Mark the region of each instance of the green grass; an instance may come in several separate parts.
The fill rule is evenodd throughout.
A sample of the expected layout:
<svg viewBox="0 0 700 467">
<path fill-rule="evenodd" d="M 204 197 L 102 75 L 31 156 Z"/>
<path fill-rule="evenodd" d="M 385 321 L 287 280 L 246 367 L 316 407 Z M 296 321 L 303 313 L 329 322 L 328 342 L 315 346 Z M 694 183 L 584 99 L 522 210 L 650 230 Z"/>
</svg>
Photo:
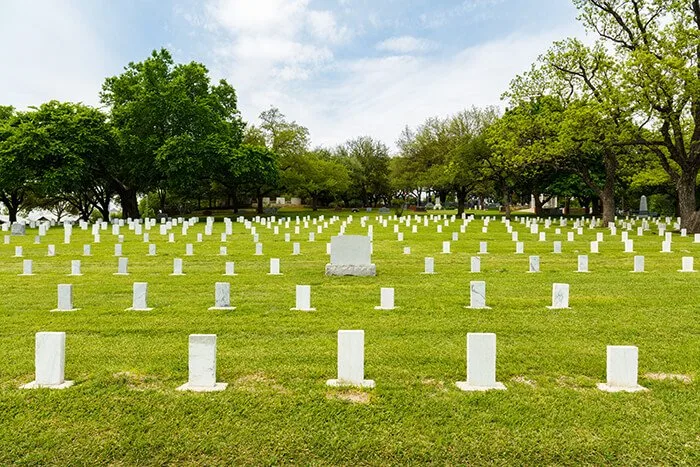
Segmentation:
<svg viewBox="0 0 700 467">
<path fill-rule="evenodd" d="M 441 255 L 441 242 L 460 228 L 455 223 L 438 235 L 433 225 L 414 234 L 402 226 L 406 242 L 398 243 L 392 228 L 374 227 L 375 278 L 328 278 L 323 276 L 326 244 L 337 225 L 307 244 L 305 231 L 291 239 L 302 242 L 302 256 L 291 256 L 292 244 L 258 226 L 265 256 L 256 258 L 251 236 L 237 223 L 228 242 L 229 257 L 218 257 L 222 224 L 202 244 L 194 241 L 204 224 L 191 228 L 187 240 L 195 244 L 195 257 L 184 257 L 185 243 L 169 244 L 153 229 L 150 238 L 158 244 L 158 257 L 146 257 L 147 245 L 125 228 L 124 255 L 129 257 L 130 277 L 113 276 L 117 267 L 111 231 L 104 231 L 90 258 L 82 257 L 82 245 L 91 241 L 91 235 L 75 227 L 72 244 L 64 246 L 62 228 L 53 228 L 39 246 L 32 244 L 34 232 L 0 247 L 0 464 L 419 464 L 700 464 L 700 392 L 697 381 L 700 365 L 700 274 L 680 274 L 681 256 L 697 255 L 700 245 L 674 235 L 673 254 L 660 254 L 661 238 L 648 232 L 641 240 L 631 233 L 638 254 L 646 255 L 646 274 L 631 274 L 634 254 L 625 254 L 618 237 L 607 237 L 598 254 L 589 254 L 591 274 L 575 274 L 578 253 L 587 253 L 595 232 L 589 229 L 572 244 L 548 229 L 548 241 L 542 244 L 520 224 L 515 225 L 525 243 L 525 255 L 516 256 L 514 245 L 501 222 L 493 222 L 485 235 L 478 219 L 452 245 L 452 255 Z M 77 383 L 65 391 L 17 389 L 34 378 L 34 334 L 39 331 L 67 331 L 66 377 Z M 462 393 L 453 384 L 466 378 L 466 332 L 497 333 L 497 377 L 509 390 L 484 393 Z M 218 380 L 230 383 L 226 392 L 206 394 L 180 393 L 174 389 L 187 380 L 187 338 L 192 333 L 218 334 Z M 339 329 L 365 329 L 365 375 L 378 383 L 375 390 L 328 389 L 324 381 L 336 376 L 336 334 Z M 594 385 L 605 380 L 606 345 L 638 345 L 640 383 L 651 391 L 632 395 L 599 392 Z M 134 281 L 148 281 L 151 312 L 127 312 Z M 211 311 L 216 281 L 231 281 L 234 312 Z M 552 282 L 571 283 L 570 310 L 549 311 Z M 488 310 L 467 310 L 470 280 L 486 280 Z M 54 313 L 58 283 L 73 283 L 76 312 Z M 293 312 L 295 284 L 311 284 L 314 313 Z M 395 287 L 397 311 L 374 311 L 381 287 Z M 482 257 L 482 274 L 469 274 L 469 258 L 477 252 L 481 240 L 488 240 L 490 254 Z M 22 259 L 12 258 L 16 244 L 24 245 L 25 257 L 34 259 L 34 277 L 20 277 Z M 647 378 L 649 372 L 689 375 L 692 383 Z M 267 276 L 269 257 L 281 257 L 283 277 Z M 529 254 L 541 255 L 541 274 L 526 274 Z M 186 277 L 170 277 L 173 257 L 183 257 Z M 421 275 L 425 256 L 435 256 L 437 276 Z M 82 259 L 83 277 L 68 277 L 71 259 Z M 226 260 L 236 262 L 237 277 L 222 277 Z M 363 233 L 357 214 L 345 233 Z M 563 255 L 553 255 L 551 240 L 563 239 Z M 45 257 L 48 243 L 56 243 L 57 257 Z M 402 256 L 403 245 L 412 247 L 412 255 Z"/>
</svg>

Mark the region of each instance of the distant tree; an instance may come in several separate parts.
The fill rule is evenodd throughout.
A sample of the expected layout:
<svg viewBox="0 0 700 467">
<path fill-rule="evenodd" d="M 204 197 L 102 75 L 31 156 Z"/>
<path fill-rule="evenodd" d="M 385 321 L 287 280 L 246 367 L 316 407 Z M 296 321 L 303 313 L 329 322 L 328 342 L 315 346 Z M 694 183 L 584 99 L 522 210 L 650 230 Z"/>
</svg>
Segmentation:
<svg viewBox="0 0 700 467">
<path fill-rule="evenodd" d="M 379 141 L 366 136 L 350 140 L 336 149 L 335 154 L 336 158 L 346 166 L 350 179 L 349 194 L 348 198 L 359 198 L 365 206 L 376 206 L 380 200 L 384 200 L 385 204 L 389 204 L 392 191 L 391 187 L 389 163 L 390 159 L 388 147 Z"/>
<path fill-rule="evenodd" d="M 241 143 L 244 125 L 239 115 L 235 90 L 224 79 L 212 86 L 206 67 L 200 63 L 175 64 L 170 53 L 162 48 L 141 63 L 130 63 L 122 74 L 106 79 L 101 95 L 102 102 L 109 107 L 119 152 L 108 167 L 108 172 L 121 201 L 124 217 L 139 217 L 137 194 L 158 189 L 163 200 L 168 189 L 184 193 L 209 182 L 211 167 L 219 166 L 214 160 L 220 153 L 210 149 L 224 142 L 235 149 Z"/>
</svg>

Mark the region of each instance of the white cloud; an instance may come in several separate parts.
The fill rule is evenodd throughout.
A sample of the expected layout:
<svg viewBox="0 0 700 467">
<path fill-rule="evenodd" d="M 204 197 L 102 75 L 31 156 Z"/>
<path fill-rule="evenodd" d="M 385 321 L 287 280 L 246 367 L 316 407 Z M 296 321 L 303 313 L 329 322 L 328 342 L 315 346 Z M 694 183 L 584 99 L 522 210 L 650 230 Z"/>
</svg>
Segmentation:
<svg viewBox="0 0 700 467">
<path fill-rule="evenodd" d="M 309 11 L 308 20 L 311 30 L 315 37 L 322 40 L 328 41 L 334 44 L 345 42 L 352 36 L 351 31 L 345 26 L 339 27 L 336 21 L 335 16 L 331 11 Z"/>
<path fill-rule="evenodd" d="M 405 54 L 417 52 L 424 52 L 435 48 L 436 44 L 431 41 L 411 36 L 401 36 L 390 38 L 378 43 L 376 47 L 378 50 L 396 53 Z"/>
<path fill-rule="evenodd" d="M 396 56 L 356 60 L 337 64 L 346 77 L 339 83 L 334 83 L 302 93 L 277 95 L 283 100 L 271 102 L 292 118 L 309 127 L 313 143 L 333 146 L 353 137 L 367 134 L 380 139 L 393 147 L 404 125 L 415 126 L 432 116 L 445 116 L 472 106 L 501 105 L 500 97 L 516 74 L 523 73 L 552 42 L 568 36 L 582 34 L 578 27 L 548 31 L 534 35 L 516 35 L 465 49 L 451 57 L 415 56 Z"/>
<path fill-rule="evenodd" d="M 0 104 L 9 104 L 21 109 L 51 100 L 79 101 L 93 105 L 98 104 L 101 85 L 105 77 L 119 71 L 113 68 L 110 53 L 102 44 L 98 33 L 92 29 L 90 20 L 68 0 L 47 0 L 39 2 L 3 2 L 0 18 L 0 42 L 4 44 L 0 49 Z"/>
</svg>

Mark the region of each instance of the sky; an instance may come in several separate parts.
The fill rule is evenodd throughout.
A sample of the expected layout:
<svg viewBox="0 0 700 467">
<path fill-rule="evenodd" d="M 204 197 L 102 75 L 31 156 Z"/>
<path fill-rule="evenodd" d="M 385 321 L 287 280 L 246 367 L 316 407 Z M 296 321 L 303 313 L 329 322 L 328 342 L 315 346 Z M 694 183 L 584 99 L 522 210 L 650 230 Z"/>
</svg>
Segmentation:
<svg viewBox="0 0 700 467">
<path fill-rule="evenodd" d="M 417 126 L 429 117 L 443 117 L 472 106 L 505 105 L 500 98 L 515 75 L 522 73 L 555 41 L 585 34 L 576 19 L 577 13 L 570 0 L 95 0 L 0 0 L 0 104 L 22 109 L 54 99 L 99 106 L 99 94 L 104 78 L 119 74 L 128 63 L 144 60 L 153 49 L 168 48 L 178 62 L 198 61 L 206 65 L 213 79 L 225 79 L 236 88 L 243 120 L 256 124 L 260 113 L 274 105 L 290 120 L 309 128 L 313 146 L 335 146 L 355 137 L 370 136 L 381 140 L 393 149 L 403 128 Z"/>
</svg>

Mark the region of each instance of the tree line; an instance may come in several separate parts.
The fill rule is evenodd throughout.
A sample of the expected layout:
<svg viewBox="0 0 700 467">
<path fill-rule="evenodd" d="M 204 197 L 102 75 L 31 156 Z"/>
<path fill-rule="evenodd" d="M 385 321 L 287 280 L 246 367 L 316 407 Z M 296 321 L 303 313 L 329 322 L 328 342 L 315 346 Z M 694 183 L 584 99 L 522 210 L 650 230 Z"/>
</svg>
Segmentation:
<svg viewBox="0 0 700 467">
<path fill-rule="evenodd" d="M 279 194 L 302 197 L 315 209 L 320 206 L 353 207 L 425 203 L 432 196 L 454 201 L 460 213 L 476 200 L 495 199 L 509 216 L 512 205 L 528 204 L 534 196 L 535 212 L 542 213 L 544 203 L 555 195 L 563 200 L 565 214 L 573 203 L 610 222 L 618 212 L 632 209 L 642 193 L 669 201 L 658 209 L 681 217 L 681 226 L 692 232 L 700 231 L 697 190 L 700 154 L 700 0 L 573 0 L 580 13 L 579 18 L 594 39 L 589 45 L 573 37 L 556 43 L 526 72 L 514 78 L 503 97 L 508 106 L 503 113 L 497 107 L 470 108 L 449 117 L 429 118 L 415 128 L 406 127 L 398 138 L 396 155 L 382 142 L 369 137 L 354 138 L 335 148 L 313 147 L 308 129 L 272 108 L 260 114 L 258 126 L 244 122 L 238 109 L 236 90 L 224 80 L 212 84 L 207 68 L 200 63 L 176 64 L 167 50 L 154 51 L 145 61 L 129 64 L 120 75 L 105 79 L 98 109 L 80 104 L 52 101 L 24 111 L 0 106 L 0 198 L 13 221 L 21 209 L 43 207 L 72 212 L 87 220 L 95 212 L 107 220 L 111 200 L 118 199 L 123 216 L 134 218 L 160 210 L 170 213 L 217 207 L 236 209 L 255 203 L 262 213 L 264 197 Z"/>
</svg>

